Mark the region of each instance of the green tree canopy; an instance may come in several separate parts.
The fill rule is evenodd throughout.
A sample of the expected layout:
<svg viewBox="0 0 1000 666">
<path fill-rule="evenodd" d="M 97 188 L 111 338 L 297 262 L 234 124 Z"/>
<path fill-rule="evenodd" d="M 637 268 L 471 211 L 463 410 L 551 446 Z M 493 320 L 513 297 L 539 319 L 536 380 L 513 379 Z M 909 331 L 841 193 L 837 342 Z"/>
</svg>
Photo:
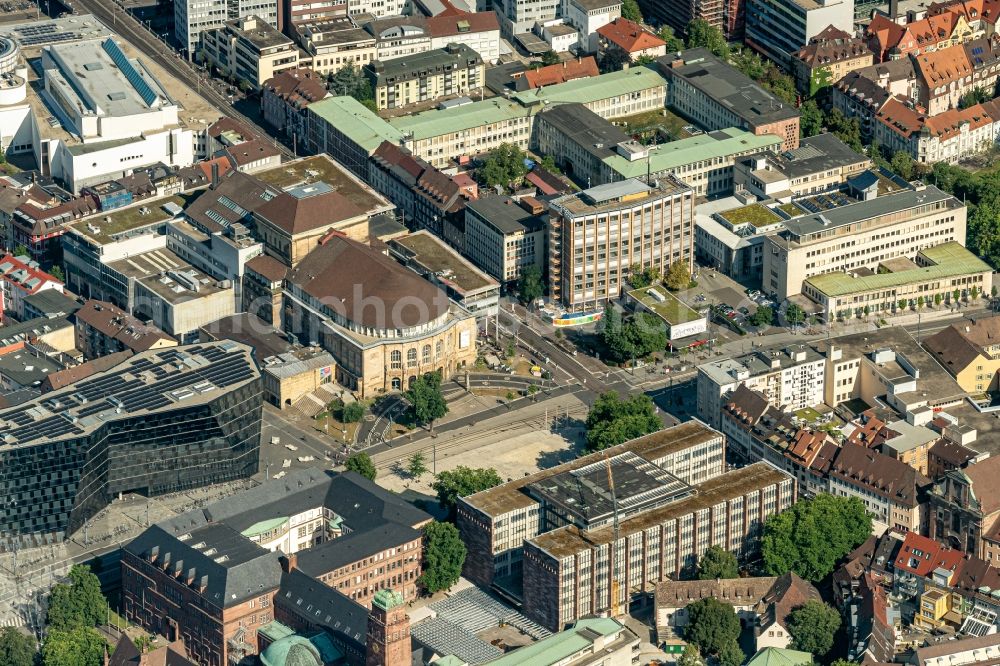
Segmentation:
<svg viewBox="0 0 1000 666">
<path fill-rule="evenodd" d="M 720 666 L 741 666 L 746 659 L 746 656 L 736 639 L 728 643 L 724 644 L 720 650 L 718 655 Z"/>
<path fill-rule="evenodd" d="M 685 640 L 697 646 L 703 655 L 719 655 L 724 648 L 737 641 L 741 632 L 740 624 L 733 607 L 712 597 L 707 597 L 686 606 L 689 623 L 685 632 Z"/>
<path fill-rule="evenodd" d="M 426 459 L 424 455 L 420 452 L 415 452 L 408 460 L 406 470 L 409 476 L 414 479 L 418 478 L 427 472 Z"/>
<path fill-rule="evenodd" d="M 601 73 L 608 73 L 620 71 L 630 64 L 630 56 L 626 51 L 617 46 L 612 46 L 606 49 L 600 61 L 600 69 Z"/>
<path fill-rule="evenodd" d="M 80 627 L 94 627 L 106 620 L 107 610 L 107 602 L 101 591 L 99 581 L 87 565 L 74 565 L 70 570 L 68 583 L 57 584 L 51 591 L 47 616 L 47 623 L 51 629 L 67 631 Z"/>
<path fill-rule="evenodd" d="M 848 118 L 838 109 L 833 109 L 827 116 L 826 127 L 852 149 L 859 153 L 863 152 L 863 145 L 861 140 L 860 121 L 855 117 Z"/>
<path fill-rule="evenodd" d="M 341 418 L 344 423 L 356 423 L 361 421 L 364 415 L 365 407 L 363 403 L 355 401 L 344 405 L 341 411 Z"/>
<path fill-rule="evenodd" d="M 664 281 L 666 286 L 673 291 L 677 291 L 686 289 L 690 286 L 691 280 L 691 273 L 688 263 L 684 261 L 676 261 L 669 265 Z"/>
<path fill-rule="evenodd" d="M 419 580 L 420 584 L 431 594 L 443 590 L 447 590 L 459 580 L 467 553 L 465 545 L 462 541 L 458 529 L 450 523 L 434 521 L 424 528 L 424 570 Z"/>
<path fill-rule="evenodd" d="M 328 88 L 336 95 L 352 97 L 361 102 L 373 101 L 374 97 L 373 90 L 370 82 L 362 70 L 350 62 L 328 76 Z"/>
<path fill-rule="evenodd" d="M 34 639 L 13 627 L 1 627 L 0 632 L 0 664 L 7 666 L 33 666 L 36 653 L 37 652 Z"/>
<path fill-rule="evenodd" d="M 792 648 L 810 653 L 817 657 L 824 657 L 833 647 L 835 635 L 841 624 L 841 617 L 838 611 L 823 602 L 813 599 L 808 601 L 802 606 L 792 610 L 788 619 L 788 630 L 792 637 Z"/>
<path fill-rule="evenodd" d="M 666 44 L 666 51 L 671 54 L 678 52 L 683 50 L 685 46 L 683 40 L 677 37 L 672 27 L 668 25 L 663 25 L 660 29 L 657 34 Z"/>
<path fill-rule="evenodd" d="M 729 54 L 729 46 L 724 36 L 719 28 L 713 26 L 703 19 L 695 19 L 687 25 L 687 48 L 705 47 L 717 56 L 725 60 Z"/>
<path fill-rule="evenodd" d="M 677 666 L 706 666 L 706 661 L 702 658 L 698 649 L 694 644 L 689 643 L 685 645 L 683 654 L 680 657 L 677 662 Z"/>
<path fill-rule="evenodd" d="M 765 306 L 759 306 L 750 319 L 753 324 L 757 326 L 768 326 L 772 324 L 774 319 L 774 313 L 771 307 Z"/>
<path fill-rule="evenodd" d="M 531 303 L 542 296 L 544 292 L 542 281 L 542 272 L 539 266 L 533 264 L 523 268 L 518 283 L 518 295 L 522 303 Z"/>
<path fill-rule="evenodd" d="M 373 482 L 377 475 L 377 470 L 372 460 L 368 454 L 364 452 L 360 452 L 352 455 L 345 460 L 345 469 L 355 472 Z"/>
<path fill-rule="evenodd" d="M 739 565 L 736 556 L 732 553 L 716 545 L 712 545 L 704 553 L 698 563 L 698 578 L 702 580 L 725 579 L 739 578 Z"/>
<path fill-rule="evenodd" d="M 643 23 L 643 17 L 637 0 L 623 0 L 621 8 L 621 14 L 623 18 L 639 23 Z"/>
<path fill-rule="evenodd" d="M 799 107 L 800 115 L 800 134 L 802 138 L 814 136 L 821 133 L 823 129 L 824 114 L 814 99 L 808 99 Z"/>
<path fill-rule="evenodd" d="M 472 468 L 465 466 L 459 466 L 452 470 L 443 471 L 437 474 L 435 481 L 431 485 L 432 489 L 436 492 L 440 506 L 448 511 L 450 515 L 454 516 L 457 498 L 465 497 L 502 484 L 503 480 L 494 468 Z"/>
<path fill-rule="evenodd" d="M 639 393 L 623 399 L 613 391 L 608 391 L 599 396 L 589 411 L 586 421 L 588 451 L 598 451 L 662 429 L 663 425 L 656 413 L 653 402 L 647 395 Z"/>
<path fill-rule="evenodd" d="M 890 162 L 890 166 L 892 170 L 906 180 L 910 180 L 913 178 L 915 165 L 913 157 L 909 153 L 902 151 L 896 151 L 892 156 Z"/>
<path fill-rule="evenodd" d="M 107 646 L 103 638 L 91 627 L 79 626 L 68 630 L 58 629 L 50 629 L 42 648 L 42 662 L 44 666 L 102 666 Z"/>
<path fill-rule="evenodd" d="M 800 306 L 794 303 L 790 303 L 786 309 L 785 318 L 789 325 L 794 325 L 801 324 L 805 319 L 805 312 Z"/>
<path fill-rule="evenodd" d="M 833 571 L 838 560 L 867 539 L 871 532 L 871 519 L 860 499 L 821 494 L 812 499 L 802 500 L 783 512 L 769 517 L 765 524 L 762 548 L 765 571 L 770 575 L 779 575 L 791 571 L 812 582 L 820 581 Z"/>
<path fill-rule="evenodd" d="M 527 174 L 527 168 L 525 164 L 526 154 L 516 145 L 505 142 L 489 153 L 479 171 L 480 180 L 489 187 L 494 187 L 498 185 L 509 188 L 519 186 Z"/>
<path fill-rule="evenodd" d="M 412 406 L 414 416 L 419 423 L 429 425 L 432 431 L 434 421 L 448 413 L 448 407 L 441 389 L 441 376 L 439 372 L 435 371 L 426 373 L 415 380 L 411 388 L 406 392 L 406 396 Z"/>
<path fill-rule="evenodd" d="M 542 53 L 541 56 L 541 64 L 544 66 L 559 64 L 561 60 L 558 54 L 553 50 L 549 50 Z"/>
</svg>

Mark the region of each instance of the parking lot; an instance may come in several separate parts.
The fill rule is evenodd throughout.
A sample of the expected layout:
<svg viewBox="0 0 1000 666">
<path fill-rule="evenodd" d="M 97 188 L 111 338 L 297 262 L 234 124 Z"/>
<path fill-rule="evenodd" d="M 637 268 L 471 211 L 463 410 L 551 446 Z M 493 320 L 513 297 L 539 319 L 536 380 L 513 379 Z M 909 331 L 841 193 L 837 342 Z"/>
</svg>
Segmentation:
<svg viewBox="0 0 1000 666">
<path fill-rule="evenodd" d="M 741 329 L 750 334 L 766 333 L 771 327 L 758 327 L 753 325 L 749 319 L 761 305 L 768 305 L 777 311 L 777 305 L 758 292 L 749 294 L 743 285 L 711 268 L 699 267 L 695 273 L 696 287 L 681 292 L 677 295 L 684 301 L 700 312 L 710 307 L 715 315 L 711 320 L 717 326 L 719 333 L 716 337 L 719 343 L 740 338 L 738 330 Z M 735 327 L 728 326 L 727 322 L 736 323 Z"/>
</svg>

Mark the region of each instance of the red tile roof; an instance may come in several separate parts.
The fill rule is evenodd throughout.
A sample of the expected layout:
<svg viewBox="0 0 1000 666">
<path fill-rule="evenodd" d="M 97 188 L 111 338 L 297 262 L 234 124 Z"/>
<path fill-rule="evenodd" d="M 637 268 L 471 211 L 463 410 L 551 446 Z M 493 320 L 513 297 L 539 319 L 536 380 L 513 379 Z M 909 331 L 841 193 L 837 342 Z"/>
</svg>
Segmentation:
<svg viewBox="0 0 1000 666">
<path fill-rule="evenodd" d="M 532 89 L 566 82 L 575 79 L 596 76 L 600 74 L 596 60 L 592 55 L 587 57 L 525 71 L 518 84 L 518 89 Z"/>
<path fill-rule="evenodd" d="M 449 10 L 435 16 L 426 18 L 425 23 L 428 33 L 433 37 L 439 37 L 460 36 L 464 34 L 495 31 L 499 31 L 499 25 L 496 13 L 492 11 L 471 13 L 458 10 L 452 6 Z"/>
<path fill-rule="evenodd" d="M 941 543 L 910 531 L 906 536 L 897 556 L 895 564 L 896 569 L 908 572 L 925 578 L 938 568 L 948 570 L 954 575 L 962 561 L 964 556 L 962 551 L 950 548 Z"/>
<path fill-rule="evenodd" d="M 666 45 L 666 42 L 646 30 L 636 22 L 623 18 L 618 18 L 597 30 L 598 34 L 621 48 L 628 53 L 632 53 Z"/>
</svg>

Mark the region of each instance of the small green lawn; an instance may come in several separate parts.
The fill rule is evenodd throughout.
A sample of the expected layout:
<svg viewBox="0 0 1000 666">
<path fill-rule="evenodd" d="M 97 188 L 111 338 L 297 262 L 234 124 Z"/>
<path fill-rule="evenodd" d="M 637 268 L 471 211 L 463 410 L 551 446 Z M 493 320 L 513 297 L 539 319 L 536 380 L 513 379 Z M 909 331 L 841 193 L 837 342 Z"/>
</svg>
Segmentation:
<svg viewBox="0 0 1000 666">
<path fill-rule="evenodd" d="M 795 411 L 794 414 L 808 423 L 813 424 L 821 418 L 821 414 L 813 408 L 806 407 Z"/>
<path fill-rule="evenodd" d="M 780 218 L 773 212 L 760 204 L 753 204 L 746 206 L 726 211 L 718 214 L 732 225 L 751 224 L 758 226 L 762 226 L 779 222 Z"/>
</svg>

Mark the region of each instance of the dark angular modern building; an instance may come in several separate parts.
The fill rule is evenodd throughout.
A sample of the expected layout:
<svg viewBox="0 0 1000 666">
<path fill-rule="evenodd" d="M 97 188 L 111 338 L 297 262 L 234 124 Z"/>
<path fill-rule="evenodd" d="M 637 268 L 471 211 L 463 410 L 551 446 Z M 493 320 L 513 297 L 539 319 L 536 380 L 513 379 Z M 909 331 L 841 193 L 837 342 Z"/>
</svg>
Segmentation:
<svg viewBox="0 0 1000 666">
<path fill-rule="evenodd" d="M 112 368 L 18 406 L 0 412 L 0 551 L 60 541 L 76 531 L 121 492 L 154 496 L 250 476 L 258 470 L 262 401 L 261 378 L 248 346 L 229 341 L 145 351 Z"/>
</svg>

